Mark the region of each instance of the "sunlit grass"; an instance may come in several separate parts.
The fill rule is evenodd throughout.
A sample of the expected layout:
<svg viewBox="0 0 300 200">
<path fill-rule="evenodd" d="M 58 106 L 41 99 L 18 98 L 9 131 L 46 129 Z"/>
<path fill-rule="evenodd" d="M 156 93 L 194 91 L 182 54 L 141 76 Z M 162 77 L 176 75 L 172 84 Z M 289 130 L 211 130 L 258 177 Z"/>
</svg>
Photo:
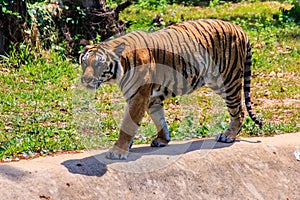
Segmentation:
<svg viewBox="0 0 300 200">
<path fill-rule="evenodd" d="M 75 66 L 68 61 L 57 54 L 52 52 L 43 52 L 42 58 L 34 58 L 28 63 L 13 67 L 10 67 L 10 58 L 4 58 L 0 72 L 0 100 L 1 102 L 0 107 L 1 111 L 0 124 L 0 157 L 13 157 L 19 155 L 25 156 L 28 155 L 43 154 L 60 150 L 73 150 L 81 147 L 80 137 L 72 125 L 72 106 L 70 89 L 72 85 L 72 79 L 76 74 Z"/>
</svg>

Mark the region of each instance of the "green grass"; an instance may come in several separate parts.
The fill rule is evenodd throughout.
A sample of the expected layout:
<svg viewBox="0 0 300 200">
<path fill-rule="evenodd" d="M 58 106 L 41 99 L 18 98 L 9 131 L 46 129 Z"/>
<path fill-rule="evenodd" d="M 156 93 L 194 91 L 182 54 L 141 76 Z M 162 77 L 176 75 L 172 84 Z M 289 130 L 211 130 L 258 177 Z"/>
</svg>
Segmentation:
<svg viewBox="0 0 300 200">
<path fill-rule="evenodd" d="M 96 92 L 89 92 L 79 86 L 80 67 L 77 61 L 65 58 L 61 52 L 37 50 L 23 45 L 20 52 L 13 51 L 11 56 L 0 59 L 0 159 L 20 157 L 29 157 L 51 153 L 64 150 L 105 147 L 111 146 L 117 139 L 119 127 L 125 107 L 125 103 L 119 90 L 116 85 L 103 85 Z M 161 28 L 170 23 L 201 18 L 218 18 L 231 21 L 241 26 L 248 33 L 253 45 L 253 59 L 252 98 L 254 110 L 257 114 L 266 124 L 263 129 L 259 129 L 247 116 L 247 114 L 241 135 L 268 135 L 300 131 L 300 77 L 299 73 L 300 59 L 300 26 L 294 23 L 281 21 L 280 7 L 290 8 L 289 3 L 267 2 L 250 3 L 228 4 L 206 8 L 202 7 L 186 7 L 179 5 L 171 5 L 150 10 L 133 6 L 125 10 L 120 17 L 124 20 L 133 22 L 128 31 L 137 29 L 149 31 Z M 172 139 L 181 140 L 191 138 L 198 138 L 214 135 L 224 130 L 229 123 L 229 115 L 221 99 L 207 88 L 203 88 L 188 96 L 172 98 L 165 102 L 167 122 L 171 131 Z M 149 143 L 155 135 L 156 130 L 147 114 L 141 124 L 141 128 L 136 137 L 135 143 Z M 159 13 L 164 21 L 160 27 L 151 24 L 152 20 Z"/>
<path fill-rule="evenodd" d="M 20 155 L 26 156 L 27 155 L 41 154 L 58 151 L 64 149 L 72 150 L 82 147 L 79 135 L 70 122 L 72 122 L 72 110 L 71 93 L 70 88 L 72 84 L 72 80 L 77 74 L 76 66 L 65 59 L 52 52 L 41 52 L 42 57 L 32 58 L 26 63 L 11 68 L 11 63 L 21 58 L 14 54 L 9 58 L 2 59 L 0 74 L 0 108 L 1 112 L 0 123 L 0 158 L 14 157 Z"/>
</svg>

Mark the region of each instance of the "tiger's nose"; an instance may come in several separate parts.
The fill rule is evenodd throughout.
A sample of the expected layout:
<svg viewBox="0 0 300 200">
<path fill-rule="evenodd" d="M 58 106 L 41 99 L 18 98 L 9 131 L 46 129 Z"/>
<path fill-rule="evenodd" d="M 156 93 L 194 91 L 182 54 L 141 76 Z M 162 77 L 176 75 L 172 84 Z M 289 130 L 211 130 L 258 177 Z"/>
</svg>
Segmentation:
<svg viewBox="0 0 300 200">
<path fill-rule="evenodd" d="M 82 77 L 81 80 L 82 85 L 83 84 L 87 84 L 93 81 L 93 77 L 88 76 L 86 77 Z"/>
</svg>

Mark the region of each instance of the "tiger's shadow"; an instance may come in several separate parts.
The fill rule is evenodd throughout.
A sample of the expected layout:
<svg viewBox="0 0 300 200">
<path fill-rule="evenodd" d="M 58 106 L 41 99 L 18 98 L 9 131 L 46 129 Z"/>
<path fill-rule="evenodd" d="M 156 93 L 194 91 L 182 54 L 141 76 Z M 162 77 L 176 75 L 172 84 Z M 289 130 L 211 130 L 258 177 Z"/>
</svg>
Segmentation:
<svg viewBox="0 0 300 200">
<path fill-rule="evenodd" d="M 102 152 L 97 153 L 97 150 L 91 152 L 95 155 L 80 159 L 68 160 L 60 163 L 67 168 L 69 172 L 75 174 L 79 174 L 87 176 L 102 176 L 106 173 L 107 169 L 107 164 L 112 166 L 117 165 L 133 165 L 139 162 L 143 162 L 143 166 L 148 161 L 150 166 L 153 162 L 153 158 L 165 160 L 166 159 L 173 158 L 177 159 L 177 157 L 190 152 L 198 151 L 199 155 L 205 156 L 210 150 L 215 149 L 226 148 L 230 146 L 235 143 L 223 143 L 217 142 L 213 139 L 207 139 L 203 140 L 190 141 L 170 144 L 168 146 L 161 148 L 152 147 L 148 146 L 142 146 L 134 147 L 131 149 L 127 160 L 110 160 L 105 157 L 106 152 L 100 151 Z M 259 143 L 260 141 L 237 140 L 234 142 L 240 142 Z"/>
</svg>

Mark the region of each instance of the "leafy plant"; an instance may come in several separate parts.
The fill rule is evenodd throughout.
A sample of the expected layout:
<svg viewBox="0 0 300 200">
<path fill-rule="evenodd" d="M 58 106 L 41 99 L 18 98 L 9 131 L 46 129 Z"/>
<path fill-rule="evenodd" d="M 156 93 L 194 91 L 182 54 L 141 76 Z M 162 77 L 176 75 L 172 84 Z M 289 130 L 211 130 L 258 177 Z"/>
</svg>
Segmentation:
<svg viewBox="0 0 300 200">
<path fill-rule="evenodd" d="M 292 4 L 292 8 L 291 9 L 287 9 L 283 8 L 281 9 L 283 21 L 289 22 L 290 21 L 298 23 L 299 26 L 300 24 L 300 1 L 298 0 L 293 0 Z"/>
<path fill-rule="evenodd" d="M 10 10 L 6 7 L 6 6 L 9 4 L 4 2 L 2 6 L 0 3 L 1 10 L 2 8 L 2 13 L 4 14 L 13 15 L 20 19 L 21 18 L 22 18 L 20 14 L 18 12 L 14 12 Z"/>
<path fill-rule="evenodd" d="M 28 21 L 28 26 L 29 28 L 25 31 L 28 35 L 31 41 L 31 43 L 36 43 L 36 47 L 38 45 L 42 45 L 43 48 L 51 48 L 52 44 L 56 43 L 58 39 L 58 35 L 55 23 L 45 3 L 41 2 L 36 2 L 36 3 L 28 5 L 28 14 L 30 17 Z"/>
<path fill-rule="evenodd" d="M 155 10 L 159 8 L 165 8 L 167 6 L 168 2 L 167 0 L 158 1 L 154 0 L 138 0 L 138 3 L 135 5 L 138 7 L 140 7 L 144 9 Z"/>
<path fill-rule="evenodd" d="M 214 7 L 218 5 L 219 5 L 219 0 L 210 0 L 209 5 L 209 7 Z"/>
</svg>

